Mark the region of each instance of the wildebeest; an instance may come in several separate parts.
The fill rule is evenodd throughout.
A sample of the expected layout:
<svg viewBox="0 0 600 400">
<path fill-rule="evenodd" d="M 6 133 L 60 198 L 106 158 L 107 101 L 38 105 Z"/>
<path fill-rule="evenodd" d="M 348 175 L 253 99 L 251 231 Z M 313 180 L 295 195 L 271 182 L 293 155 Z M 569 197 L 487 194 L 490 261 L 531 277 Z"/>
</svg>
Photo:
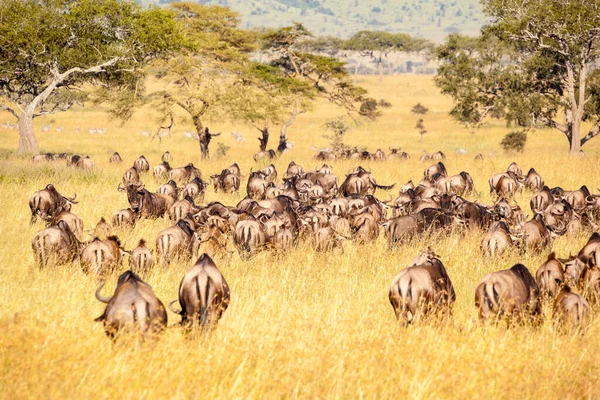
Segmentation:
<svg viewBox="0 0 600 400">
<path fill-rule="evenodd" d="M 214 328 L 224 312 L 228 307 L 230 300 L 230 289 L 225 279 L 212 259 L 206 254 L 202 254 L 193 267 L 188 270 L 181 282 L 179 288 L 179 298 L 180 310 L 173 310 L 172 305 L 176 300 L 170 303 L 171 311 L 182 316 L 181 325 L 188 327 L 200 326 L 202 328 Z"/>
<path fill-rule="evenodd" d="M 512 246 L 512 240 L 509 228 L 504 221 L 498 221 L 493 223 L 488 232 L 484 237 L 481 244 L 481 248 L 484 255 L 493 257 L 502 255 L 505 252 Z"/>
<path fill-rule="evenodd" d="M 67 164 L 69 165 L 78 168 L 86 170 L 91 170 L 95 168 L 95 164 L 93 160 L 88 156 L 82 157 L 76 155 L 71 158 L 71 161 Z"/>
<path fill-rule="evenodd" d="M 517 177 L 519 178 L 523 176 L 523 173 L 521 168 L 516 162 L 512 162 L 509 166 L 506 171 L 512 173 Z"/>
<path fill-rule="evenodd" d="M 130 207 L 126 209 L 122 209 L 117 211 L 113 214 L 112 221 L 113 226 L 117 227 L 126 228 L 130 228 L 134 226 L 138 218 L 138 214 L 134 212 Z"/>
<path fill-rule="evenodd" d="M 156 247 L 157 257 L 160 263 L 164 265 L 169 265 L 174 259 L 182 259 L 189 260 L 192 256 L 193 248 L 192 244 L 195 236 L 195 222 L 190 218 L 178 220 L 175 225 L 160 232 L 156 239 Z"/>
<path fill-rule="evenodd" d="M 539 253 L 549 245 L 551 239 L 550 232 L 548 229 L 542 216 L 537 213 L 533 218 L 525 223 L 523 229 L 523 242 L 524 248 L 535 253 Z"/>
<path fill-rule="evenodd" d="M 389 299 L 397 318 L 409 324 L 423 320 L 430 315 L 448 315 L 456 298 L 454 288 L 443 264 L 435 253 L 429 250 L 424 252 L 407 268 L 400 271 L 393 280 L 389 292 Z"/>
<path fill-rule="evenodd" d="M 93 231 L 92 235 L 103 240 L 107 238 L 112 235 L 113 231 L 112 226 L 106 222 L 106 221 L 103 216 L 101 218 L 94 228 Z"/>
<path fill-rule="evenodd" d="M 445 165 L 441 162 L 438 162 L 438 163 L 431 166 L 427 168 L 424 172 L 424 179 L 429 182 L 433 182 L 433 177 L 438 174 L 439 174 L 439 176 L 447 177 L 448 175 Z"/>
<path fill-rule="evenodd" d="M 525 187 L 533 191 L 537 191 L 541 190 L 544 186 L 544 181 L 542 177 L 536 172 L 534 168 L 530 168 L 530 169 L 525 177 L 524 182 Z"/>
<path fill-rule="evenodd" d="M 190 196 L 186 196 L 184 199 L 177 201 L 169 208 L 168 212 L 169 218 L 172 222 L 176 222 L 180 220 L 185 218 L 189 214 L 196 214 L 200 209 L 195 205 L 193 200 Z"/>
<path fill-rule="evenodd" d="M 203 180 L 197 177 L 191 181 L 184 186 L 182 193 L 183 198 L 189 197 L 195 200 L 198 199 L 203 203 L 206 190 L 206 184 Z"/>
<path fill-rule="evenodd" d="M 154 265 L 154 259 L 151 251 L 146 246 L 146 241 L 143 239 L 141 239 L 138 244 L 136 248 L 132 250 L 129 256 L 129 265 L 130 269 L 135 273 L 145 273 L 150 271 Z"/>
<path fill-rule="evenodd" d="M 139 158 L 134 161 L 134 167 L 140 172 L 148 172 L 150 168 L 149 162 L 148 162 L 143 154 Z"/>
<path fill-rule="evenodd" d="M 526 267 L 521 264 L 517 264 L 509 269 L 496 272 L 484 276 L 481 283 L 477 287 L 475 293 L 475 305 L 479 311 L 479 316 L 482 321 L 487 321 L 493 318 L 497 319 L 503 317 L 520 321 L 526 319 L 532 319 L 538 316 L 541 312 L 541 304 L 539 300 L 539 289 L 535 280 Z"/>
<path fill-rule="evenodd" d="M 556 258 L 554 251 L 549 256 L 546 262 L 542 264 L 536 273 L 536 279 L 541 295 L 553 299 L 557 296 L 564 284 L 565 279 L 564 272 L 562 265 Z"/>
<path fill-rule="evenodd" d="M 43 154 L 37 154 L 32 157 L 32 162 L 34 163 L 47 162 L 53 161 L 55 158 L 54 154 L 50 153 L 47 153 Z"/>
<path fill-rule="evenodd" d="M 253 159 L 258 162 L 258 161 L 268 159 L 266 160 L 271 160 L 276 158 L 276 152 L 272 149 L 271 149 L 267 151 L 261 151 L 255 154 L 254 153 Z"/>
<path fill-rule="evenodd" d="M 172 162 L 173 158 L 170 152 L 168 151 L 166 151 L 161 157 L 161 161 L 169 163 Z"/>
<path fill-rule="evenodd" d="M 40 269 L 49 265 L 61 265 L 73 261 L 75 257 L 79 254 L 80 243 L 65 221 L 59 221 L 57 225 L 44 229 L 36 234 L 32 240 L 32 248 L 34 253 L 34 257 Z"/>
<path fill-rule="evenodd" d="M 264 176 L 262 172 L 256 171 L 258 172 L 251 172 L 247 184 L 246 189 L 248 196 L 256 200 L 262 200 L 265 198 L 265 194 L 268 183 Z"/>
<path fill-rule="evenodd" d="M 222 191 L 226 193 L 231 193 L 239 191 L 240 183 L 240 175 L 233 173 L 228 169 L 224 169 L 220 174 L 216 174 L 211 176 L 213 183 L 215 192 Z"/>
<path fill-rule="evenodd" d="M 168 182 L 158 187 L 157 192 L 157 193 L 165 195 L 171 197 L 174 201 L 178 199 L 181 188 L 178 188 L 176 182 L 172 180 L 169 180 Z"/>
<path fill-rule="evenodd" d="M 31 218 L 30 222 L 34 223 L 39 215 L 41 219 L 48 220 L 53 216 L 63 211 L 70 212 L 72 204 L 78 204 L 75 200 L 77 196 L 75 194 L 71 199 L 60 194 L 52 184 L 48 184 L 44 189 L 34 192 L 29 201 L 29 205 L 31 212 Z"/>
<path fill-rule="evenodd" d="M 592 265 L 585 269 L 582 275 L 581 280 L 581 285 L 583 288 L 584 293 L 590 303 L 596 307 L 600 304 L 600 266 L 596 265 Z"/>
<path fill-rule="evenodd" d="M 297 164 L 293 161 L 291 161 L 287 168 L 284 178 L 290 178 L 302 175 L 304 174 L 304 170 L 302 166 Z"/>
<path fill-rule="evenodd" d="M 114 338 L 116 334 L 125 331 L 138 332 L 143 335 L 160 333 L 167 325 L 168 317 L 164 306 L 154 293 L 150 285 L 141 280 L 134 272 L 128 270 L 119 276 L 116 289 L 112 297 L 106 297 L 99 295 L 104 283 L 99 286 L 95 294 L 97 299 L 107 305 L 103 314 L 94 321 L 103 322 L 105 331 L 108 337 Z"/>
<path fill-rule="evenodd" d="M 141 185 L 141 182 L 138 169 L 134 166 L 125 171 L 125 172 L 122 177 L 122 181 L 124 185 Z"/>
<path fill-rule="evenodd" d="M 124 188 L 119 187 L 118 190 L 122 191 L 126 190 L 129 203 L 134 212 L 139 214 L 140 218 L 155 218 L 162 217 L 174 203 L 174 199 L 172 197 L 159 193 L 152 193 L 145 189 L 143 185 L 131 185 L 131 184 Z"/>
<path fill-rule="evenodd" d="M 570 332 L 580 329 L 586 329 L 590 316 L 590 308 L 589 304 L 583 296 L 572 292 L 569 286 L 564 286 L 557 296 L 553 306 L 553 318 L 559 329 Z"/>
<path fill-rule="evenodd" d="M 256 252 L 262 248 L 266 243 L 266 237 L 262 230 L 259 222 L 249 215 L 243 219 L 238 221 L 235 227 L 233 237 L 233 241 L 240 254 L 251 254 Z"/>
<path fill-rule="evenodd" d="M 155 180 L 165 179 L 169 176 L 169 171 L 172 169 L 168 162 L 164 161 L 154 167 L 153 172 L 153 176 Z"/>
<path fill-rule="evenodd" d="M 102 277 L 111 272 L 121 265 L 123 252 L 119 239 L 115 236 L 110 236 L 105 240 L 101 240 L 97 237 L 83 249 L 80 257 L 82 269 L 84 273 L 91 273 Z"/>
<path fill-rule="evenodd" d="M 192 163 L 190 163 L 183 167 L 174 168 L 169 171 L 169 179 L 178 182 L 183 183 L 187 183 L 191 180 L 197 177 L 202 177 L 199 169 L 195 167 Z"/>
<path fill-rule="evenodd" d="M 112 156 L 110 157 L 109 162 L 112 163 L 120 163 L 123 161 L 119 153 L 118 152 L 114 152 Z"/>
<path fill-rule="evenodd" d="M 82 219 L 76 215 L 72 213 L 65 211 L 61 211 L 55 214 L 50 218 L 47 226 L 52 226 L 57 225 L 60 220 L 66 222 L 70 229 L 75 235 L 80 237 L 83 233 L 84 224 Z"/>
</svg>

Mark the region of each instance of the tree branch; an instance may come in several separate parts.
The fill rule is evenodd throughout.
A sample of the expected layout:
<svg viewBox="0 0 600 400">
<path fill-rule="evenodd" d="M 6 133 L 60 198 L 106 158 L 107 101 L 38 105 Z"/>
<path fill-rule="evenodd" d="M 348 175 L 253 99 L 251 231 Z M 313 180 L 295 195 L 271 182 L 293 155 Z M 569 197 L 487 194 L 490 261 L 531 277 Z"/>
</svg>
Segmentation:
<svg viewBox="0 0 600 400">
<path fill-rule="evenodd" d="M 18 120 L 19 120 L 19 116 L 17 112 L 13 109 L 10 107 L 0 104 L 0 110 L 2 111 L 6 111 L 10 113 Z"/>
<path fill-rule="evenodd" d="M 580 144 L 582 146 L 588 141 L 597 136 L 600 134 L 600 122 L 596 122 L 585 137 L 582 138 Z"/>
</svg>

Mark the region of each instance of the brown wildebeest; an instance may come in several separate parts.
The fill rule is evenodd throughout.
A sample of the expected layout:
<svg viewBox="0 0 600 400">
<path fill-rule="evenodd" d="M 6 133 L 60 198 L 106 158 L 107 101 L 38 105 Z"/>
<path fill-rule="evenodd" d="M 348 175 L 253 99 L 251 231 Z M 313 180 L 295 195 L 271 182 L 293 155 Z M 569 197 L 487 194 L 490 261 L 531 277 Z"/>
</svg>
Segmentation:
<svg viewBox="0 0 600 400">
<path fill-rule="evenodd" d="M 101 218 L 94 228 L 92 235 L 103 240 L 107 238 L 112 235 L 113 231 L 113 230 L 111 225 L 107 223 L 103 216 Z"/>
<path fill-rule="evenodd" d="M 335 161 L 336 157 L 336 154 L 328 150 L 321 150 L 316 154 L 315 159 L 323 161 Z"/>
<path fill-rule="evenodd" d="M 238 164 L 236 163 L 233 164 L 227 168 L 225 170 L 239 177 L 241 177 L 241 170 Z"/>
<path fill-rule="evenodd" d="M 166 151 L 161 157 L 161 161 L 169 163 L 172 162 L 173 158 L 170 152 L 168 151 Z"/>
<path fill-rule="evenodd" d="M 129 268 L 135 273 L 146 273 L 151 270 L 155 263 L 153 258 L 152 253 L 146 246 L 146 241 L 142 238 L 135 249 L 131 251 L 129 258 Z"/>
<path fill-rule="evenodd" d="M 165 179 L 168 178 L 169 172 L 172 168 L 168 162 L 164 161 L 154 167 L 153 172 L 153 176 L 155 180 Z"/>
<path fill-rule="evenodd" d="M 537 213 L 532 219 L 524 224 L 523 233 L 524 247 L 532 252 L 539 253 L 549 245 L 551 239 L 550 232 L 547 227 L 542 216 Z"/>
<path fill-rule="evenodd" d="M 451 189 L 450 192 L 460 196 L 467 195 L 473 192 L 474 188 L 474 183 L 472 177 L 468 173 L 463 171 L 456 175 L 451 176 L 447 178 Z"/>
<path fill-rule="evenodd" d="M 195 200 L 198 199 L 203 203 L 207 184 L 203 180 L 198 177 L 194 178 L 194 179 L 184 186 L 182 193 L 183 198 L 189 197 Z"/>
<path fill-rule="evenodd" d="M 445 160 L 446 158 L 445 154 L 439 150 L 431 155 L 431 159 L 436 160 Z"/>
<path fill-rule="evenodd" d="M 77 156 L 73 156 L 71 159 L 70 163 L 68 165 L 78 168 L 86 170 L 91 170 L 95 168 L 95 164 L 93 160 L 88 156 L 83 157 Z"/>
<path fill-rule="evenodd" d="M 101 240 L 97 237 L 82 250 L 80 259 L 83 272 L 87 274 L 91 272 L 102 277 L 111 272 L 121 265 L 123 252 L 119 239 L 115 236 L 110 236 L 105 240 Z"/>
<path fill-rule="evenodd" d="M 172 197 L 158 193 L 152 193 L 145 189 L 143 185 L 128 185 L 125 189 L 119 186 L 118 190 L 122 191 L 126 190 L 128 199 L 132 210 L 136 213 L 138 213 L 140 218 L 155 218 L 162 217 L 174 203 L 174 199 Z"/>
<path fill-rule="evenodd" d="M 587 298 L 592 305 L 596 306 L 600 305 L 600 267 L 597 265 L 593 265 L 593 266 L 586 268 L 582 275 L 581 282 L 581 286 L 583 287 L 584 293 Z"/>
<path fill-rule="evenodd" d="M 407 153 L 403 151 L 398 151 L 401 149 L 397 149 L 394 148 L 390 149 L 390 153 L 387 157 L 388 159 L 395 160 L 409 160 L 411 156 Z"/>
<path fill-rule="evenodd" d="M 248 215 L 245 219 L 239 220 L 235 227 L 233 237 L 233 241 L 240 254 L 253 254 L 262 248 L 266 243 L 266 237 L 262 230 L 259 222 L 255 220 L 252 216 Z"/>
<path fill-rule="evenodd" d="M 75 235 L 80 237 L 83 233 L 84 225 L 83 220 L 76 215 L 72 213 L 65 211 L 61 211 L 54 215 L 50 219 L 48 223 L 48 227 L 57 225 L 59 221 L 64 221 L 68 225 L 70 229 Z"/>
<path fill-rule="evenodd" d="M 488 229 L 490 226 L 493 219 L 493 214 L 487 207 L 475 202 L 470 202 L 466 201 L 456 206 L 455 209 L 456 222 L 460 224 L 467 229 Z"/>
<path fill-rule="evenodd" d="M 271 244 L 275 250 L 283 252 L 288 250 L 292 248 L 294 244 L 294 235 L 291 229 L 285 228 L 281 228 L 275 233 L 271 239 Z"/>
<path fill-rule="evenodd" d="M 150 170 L 150 166 L 144 155 L 143 155 L 134 161 L 134 167 L 140 172 L 147 172 Z"/>
<path fill-rule="evenodd" d="M 193 200 L 190 196 L 186 196 L 184 199 L 177 201 L 170 207 L 168 211 L 169 219 L 174 223 L 182 219 L 186 218 L 188 214 L 195 214 L 200 211 L 198 207 L 194 204 Z"/>
<path fill-rule="evenodd" d="M 196 226 L 193 219 L 186 218 L 178 221 L 175 225 L 160 232 L 156 239 L 156 247 L 157 257 L 160 263 L 168 266 L 173 260 L 178 259 L 188 260 L 192 257 L 193 249 L 192 243 L 195 236 L 195 230 Z"/>
<path fill-rule="evenodd" d="M 437 209 L 427 208 L 416 213 L 391 219 L 383 224 L 388 242 L 390 248 L 394 247 L 397 243 L 411 238 L 418 234 L 422 234 L 428 232 L 433 232 L 448 226 L 454 221 L 453 216 L 446 211 Z"/>
<path fill-rule="evenodd" d="M 525 187 L 533 191 L 537 191 L 541 190 L 544 186 L 544 181 L 541 175 L 540 175 L 536 172 L 534 168 L 530 168 L 530 169 L 525 177 L 524 182 Z"/>
<path fill-rule="evenodd" d="M 130 228 L 134 226 L 137 220 L 138 216 L 130 207 L 126 209 L 122 209 L 117 211 L 113 214 L 112 221 L 113 226 L 123 228 Z"/>
<path fill-rule="evenodd" d="M 379 226 L 376 218 L 365 209 L 365 211 L 353 216 L 351 224 L 351 230 L 354 238 L 360 243 L 364 243 L 375 240 L 379 235 Z"/>
<path fill-rule="evenodd" d="M 522 184 L 517 176 L 511 171 L 493 175 L 488 179 L 488 183 L 490 188 L 490 194 L 495 192 L 497 196 L 502 197 L 506 197 L 513 194 L 518 190 L 522 188 Z"/>
<path fill-rule="evenodd" d="M 371 159 L 375 161 L 385 161 L 387 158 L 384 152 L 380 149 L 379 148 L 376 152 L 371 155 Z"/>
<path fill-rule="evenodd" d="M 512 162 L 507 169 L 506 172 L 510 172 L 514 174 L 515 176 L 519 178 L 523 177 L 523 173 L 521 168 L 516 162 Z"/>
<path fill-rule="evenodd" d="M 346 176 L 346 178 L 343 183 L 339 187 L 338 192 L 340 196 L 346 197 L 354 195 L 364 195 L 367 193 L 367 189 L 363 179 L 362 179 L 357 175 L 351 174 Z"/>
<path fill-rule="evenodd" d="M 263 173 L 265 179 L 270 183 L 275 182 L 277 179 L 278 174 L 276 169 L 274 165 L 270 164 L 269 166 L 259 171 Z"/>
<path fill-rule="evenodd" d="M 431 166 L 427 168 L 424 172 L 424 179 L 429 182 L 434 182 L 433 177 L 438 174 L 441 176 L 445 177 L 449 176 L 448 175 L 445 165 L 441 162 L 438 162 L 438 163 Z"/>
<path fill-rule="evenodd" d="M 389 292 L 389 299 L 397 318 L 407 324 L 411 324 L 425 319 L 431 315 L 450 315 L 453 303 L 455 302 L 456 296 L 453 286 L 443 264 L 433 252 L 425 251 L 407 268 L 400 271 L 393 280 Z"/>
<path fill-rule="evenodd" d="M 545 263 L 541 265 L 536 274 L 536 279 L 541 295 L 553 299 L 557 296 L 564 284 L 565 280 L 564 271 L 561 263 L 557 260 L 554 252 L 552 252 Z"/>
<path fill-rule="evenodd" d="M 103 322 L 106 335 L 112 339 L 120 332 L 128 331 L 137 332 L 143 335 L 156 334 L 166 328 L 168 317 L 164 306 L 154 293 L 150 285 L 141 280 L 134 272 L 128 270 L 119 276 L 117 286 L 112 297 L 106 297 L 99 295 L 104 283 L 99 286 L 95 294 L 96 298 L 107 305 L 103 314 L 94 321 Z"/>
<path fill-rule="evenodd" d="M 483 161 L 484 157 L 483 157 L 482 153 L 477 153 L 477 154 L 474 159 L 476 161 Z"/>
<path fill-rule="evenodd" d="M 57 225 L 44 229 L 36 234 L 32 240 L 32 249 L 34 253 L 34 257 L 40 269 L 50 265 L 61 265 L 73 261 L 75 257 L 79 254 L 80 243 L 75 236 L 65 221 L 59 221 Z"/>
<path fill-rule="evenodd" d="M 32 157 L 32 162 L 35 163 L 47 162 L 54 161 L 55 157 L 54 154 L 50 153 L 45 153 L 47 154 L 37 154 Z"/>
<path fill-rule="evenodd" d="M 194 327 L 199 326 L 203 329 L 216 327 L 219 320 L 224 312 L 228 307 L 230 300 L 230 289 L 225 279 L 210 256 L 206 254 L 202 254 L 192 268 L 190 268 L 181 281 L 179 289 L 179 298 L 180 310 L 173 310 L 172 305 L 176 300 L 169 304 L 171 311 L 182 316 L 181 326 Z"/>
<path fill-rule="evenodd" d="M 112 156 L 110 157 L 109 162 L 110 163 L 120 163 L 123 161 L 119 153 L 118 152 L 114 152 Z"/>
<path fill-rule="evenodd" d="M 172 180 L 169 180 L 168 182 L 158 187 L 157 192 L 157 193 L 165 195 L 171 197 L 174 201 L 178 199 L 179 198 L 179 194 L 181 190 L 182 189 L 178 188 L 176 182 Z"/>
<path fill-rule="evenodd" d="M 328 225 L 327 226 L 319 228 L 315 230 L 313 238 L 314 242 L 314 247 L 317 252 L 331 251 L 337 248 L 341 248 L 342 238 L 333 228 L 332 226 Z"/>
<path fill-rule="evenodd" d="M 304 170 L 302 166 L 297 164 L 293 161 L 291 161 L 287 168 L 286 173 L 283 178 L 290 178 L 302 175 L 304 174 Z"/>
<path fill-rule="evenodd" d="M 240 183 L 240 176 L 231 172 L 227 169 L 224 169 L 220 174 L 216 174 L 211 176 L 213 183 L 215 192 L 222 191 L 226 193 L 233 193 L 239 191 Z"/>
<path fill-rule="evenodd" d="M 486 275 L 476 289 L 475 294 L 475 305 L 478 309 L 480 319 L 484 322 L 494 318 L 507 317 L 505 318 L 520 320 L 527 318 L 533 319 L 541 313 L 541 304 L 539 300 L 539 289 L 533 277 L 524 265 L 517 264 L 509 269 L 496 272 Z"/>
<path fill-rule="evenodd" d="M 276 158 L 276 152 L 272 149 L 271 149 L 267 151 L 260 151 L 253 156 L 254 161 L 259 162 L 257 161 L 266 160 L 271 160 Z"/>
<path fill-rule="evenodd" d="M 572 292 L 569 286 L 564 286 L 556 298 L 553 308 L 553 318 L 559 329 L 563 330 L 567 332 L 572 332 L 580 329 L 585 330 L 589 322 L 590 316 L 590 305 L 583 296 Z"/>
<path fill-rule="evenodd" d="M 509 229 L 504 221 L 497 221 L 492 224 L 488 233 L 484 237 L 481 244 L 481 248 L 484 255 L 493 257 L 502 255 L 504 253 L 512 246 L 512 240 Z"/>
<path fill-rule="evenodd" d="M 227 234 L 229 227 L 224 225 L 225 220 L 217 216 L 211 216 L 207 223 L 208 229 L 201 233 L 193 245 L 194 247 L 193 251 L 195 255 L 201 253 L 205 253 L 212 257 L 227 252 L 227 245 L 228 241 Z M 215 220 L 220 222 L 215 223 Z"/>
<path fill-rule="evenodd" d="M 266 181 L 262 172 L 256 171 L 258 172 L 251 172 L 248 180 L 246 189 L 248 196 L 256 200 L 263 200 L 265 195 L 266 189 L 268 185 L 267 179 Z"/>
<path fill-rule="evenodd" d="M 135 166 L 134 166 L 130 168 L 123 174 L 122 181 L 124 185 L 140 185 L 141 183 L 139 172 Z"/>
<path fill-rule="evenodd" d="M 39 215 L 42 220 L 47 220 L 56 214 L 65 211 L 70 212 L 72 204 L 78 204 L 75 200 L 77 196 L 75 195 L 71 198 L 65 197 L 58 192 L 52 184 L 49 184 L 43 189 L 34 193 L 29 201 L 29 205 L 31 212 L 31 218 L 30 222 L 34 223 Z"/>
<path fill-rule="evenodd" d="M 178 182 L 183 183 L 187 183 L 191 180 L 197 177 L 201 178 L 201 173 L 199 169 L 195 167 L 191 162 L 185 166 L 172 169 L 169 172 L 169 179 Z"/>
<path fill-rule="evenodd" d="M 589 189 L 584 185 L 578 189 L 574 191 L 565 191 L 562 196 L 572 207 L 575 210 L 580 211 L 587 207 L 588 203 L 587 198 L 588 200 L 591 196 Z"/>
<path fill-rule="evenodd" d="M 543 188 L 535 194 L 532 197 L 530 201 L 530 206 L 533 213 L 543 213 L 549 206 L 553 204 L 555 200 L 553 195 L 551 191 L 547 186 L 543 186 Z"/>
</svg>

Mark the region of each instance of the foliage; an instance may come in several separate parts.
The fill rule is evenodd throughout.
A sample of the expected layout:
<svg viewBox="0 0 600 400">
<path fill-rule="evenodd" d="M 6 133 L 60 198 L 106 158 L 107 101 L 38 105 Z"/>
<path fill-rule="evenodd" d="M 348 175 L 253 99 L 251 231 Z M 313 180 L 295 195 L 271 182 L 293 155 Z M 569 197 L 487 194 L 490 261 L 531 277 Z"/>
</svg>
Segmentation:
<svg viewBox="0 0 600 400">
<path fill-rule="evenodd" d="M 217 157 L 220 158 L 226 157 L 231 147 L 226 145 L 221 142 L 217 142 L 217 146 L 216 153 Z"/>
<path fill-rule="evenodd" d="M 424 125 L 424 120 L 421 118 L 419 118 L 415 127 L 418 129 L 420 136 L 420 140 L 421 142 L 423 138 L 427 131 Z"/>
<path fill-rule="evenodd" d="M 526 144 L 527 138 L 527 133 L 524 131 L 512 131 L 505 136 L 500 143 L 501 147 L 506 151 L 510 151 L 523 152 Z"/>
<path fill-rule="evenodd" d="M 327 120 L 324 125 L 325 130 L 332 132 L 329 134 L 325 134 L 323 137 L 330 140 L 331 147 L 334 152 L 339 152 L 344 151 L 346 147 L 344 144 L 344 136 L 352 127 L 346 122 L 345 118 L 341 117 L 336 118 Z"/>
<path fill-rule="evenodd" d="M 411 110 L 412 113 L 416 115 L 424 115 L 428 113 L 429 111 L 429 109 L 421 104 L 422 103 L 417 103 Z"/>
</svg>

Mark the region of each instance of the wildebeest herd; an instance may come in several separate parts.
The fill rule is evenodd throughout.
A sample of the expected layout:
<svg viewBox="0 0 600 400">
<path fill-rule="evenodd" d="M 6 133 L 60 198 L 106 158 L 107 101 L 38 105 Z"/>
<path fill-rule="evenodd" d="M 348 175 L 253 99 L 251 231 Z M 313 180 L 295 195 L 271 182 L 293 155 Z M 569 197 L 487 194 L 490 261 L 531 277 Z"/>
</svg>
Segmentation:
<svg viewBox="0 0 600 400">
<path fill-rule="evenodd" d="M 452 176 L 441 161 L 426 168 L 418 185 L 411 181 L 401 186 L 397 199 L 385 201 L 376 197 L 377 190 L 392 190 L 396 185 L 380 185 L 369 170 L 359 166 L 339 180 L 327 163 L 310 172 L 292 161 L 280 180 L 273 164 L 259 171 L 250 170 L 246 181 L 237 162 L 204 181 L 200 170 L 190 163 L 178 168 L 171 168 L 172 157 L 167 151 L 152 172 L 155 183 L 165 182 L 152 193 L 140 179 L 151 171 L 149 162 L 141 155 L 124 174 L 116 189 L 125 193 L 130 207 L 115 211 L 110 222 L 102 218 L 95 227 L 89 240 L 83 241 L 83 221 L 70 211 L 77 198 L 62 196 L 52 184 L 34 193 L 29 203 L 32 225 L 39 218 L 47 222 L 47 227 L 34 236 L 31 244 L 39 268 L 78 261 L 83 271 L 102 279 L 120 267 L 125 256 L 129 258 L 129 270 L 120 276 L 113 296 L 109 298 L 100 295 L 103 283 L 96 292 L 96 297 L 107 305 L 104 314 L 96 320 L 104 322 L 106 332 L 111 337 L 126 327 L 143 332 L 157 332 L 167 326 L 167 310 L 148 285 L 138 277 L 158 265 L 167 266 L 175 260 L 186 262 L 198 260 L 182 279 L 179 290 L 179 309 L 172 311 L 181 316 L 183 326 L 214 327 L 229 303 L 230 289 L 212 258 L 229 254 L 229 242 L 244 259 L 262 251 L 285 252 L 301 242 L 310 242 L 316 251 L 343 251 L 342 243 L 348 239 L 362 244 L 376 240 L 382 230 L 390 249 L 415 238 L 427 238 L 451 231 L 460 234 L 474 230 L 486 232 L 481 243 L 481 252 L 487 257 L 501 257 L 506 251 L 540 253 L 549 248 L 554 237 L 598 230 L 595 222 L 600 214 L 600 195 L 592 195 L 585 185 L 574 191 L 548 187 L 533 167 L 525 174 L 515 162 L 506 171 L 489 177 L 490 193 L 497 198 L 494 204 L 487 205 L 465 199 L 466 195 L 477 194 L 473 180 L 465 170 Z M 590 306 L 600 305 L 600 235 L 594 231 L 587 244 L 575 254 L 561 260 L 551 253 L 534 277 L 523 264 L 485 276 L 475 290 L 475 303 L 482 321 L 540 321 L 542 302 L 553 301 L 553 316 L 561 327 L 583 329 L 590 318 Z M 439 256 L 428 248 L 394 278 L 388 295 L 397 318 L 407 324 L 427 319 L 451 316 L 456 295 L 449 274 Z M 136 248 L 126 251 L 112 229 L 133 229 L 140 219 L 168 219 L 172 224 L 156 236 L 154 254 L 142 238 Z M 247 196 L 233 206 L 216 201 L 202 204 L 210 183 L 215 192 L 238 193 L 243 180 Z M 514 199 L 515 192 L 525 190 L 532 192 L 530 205 L 533 216 L 530 220 Z M 123 161 L 117 152 L 110 157 L 110 163 Z"/>
</svg>

